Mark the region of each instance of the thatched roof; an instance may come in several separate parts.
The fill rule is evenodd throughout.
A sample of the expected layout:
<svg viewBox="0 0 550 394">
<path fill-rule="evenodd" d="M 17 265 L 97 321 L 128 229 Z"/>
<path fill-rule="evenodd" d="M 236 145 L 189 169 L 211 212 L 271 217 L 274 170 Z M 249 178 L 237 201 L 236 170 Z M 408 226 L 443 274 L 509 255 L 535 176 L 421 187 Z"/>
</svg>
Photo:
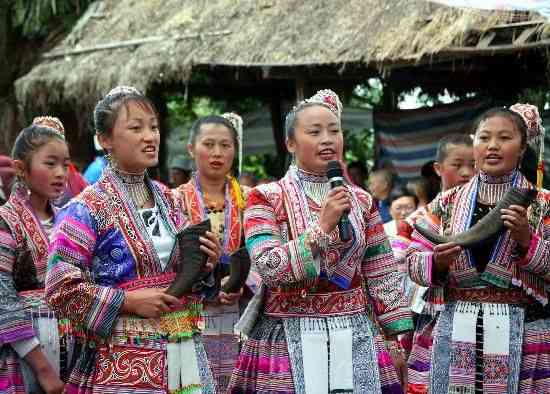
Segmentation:
<svg viewBox="0 0 550 394">
<path fill-rule="evenodd" d="M 63 102 L 77 106 L 92 102 L 117 84 L 132 84 L 145 91 L 155 83 L 178 83 L 189 78 L 192 67 L 203 65 L 218 66 L 260 67 L 264 70 L 279 67 L 358 64 L 378 68 L 391 67 L 403 62 L 435 61 L 437 56 L 466 56 L 472 48 L 472 32 L 476 38 L 473 47 L 489 28 L 509 22 L 509 14 L 471 10 L 463 10 L 437 6 L 420 0 L 124 0 L 106 0 L 94 4 L 69 36 L 27 75 L 16 82 L 17 97 L 22 104 L 31 107 Z M 541 26 L 536 35 L 538 40 L 547 37 Z M 111 48 L 113 44 L 124 44 L 118 48 L 97 50 L 100 46 Z M 491 51 L 506 50 L 505 45 Z"/>
</svg>

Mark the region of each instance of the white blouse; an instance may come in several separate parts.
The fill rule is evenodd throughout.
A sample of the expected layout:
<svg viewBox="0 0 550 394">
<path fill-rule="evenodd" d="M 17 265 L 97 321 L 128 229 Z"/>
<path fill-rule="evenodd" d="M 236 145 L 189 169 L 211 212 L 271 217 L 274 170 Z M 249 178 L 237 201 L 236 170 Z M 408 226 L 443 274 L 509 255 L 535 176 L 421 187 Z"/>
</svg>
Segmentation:
<svg viewBox="0 0 550 394">
<path fill-rule="evenodd" d="M 158 210 L 157 206 L 141 209 L 138 211 L 144 222 L 148 233 L 152 240 L 160 260 L 163 271 L 169 262 L 169 259 L 175 243 L 175 238 L 168 230 Z"/>
</svg>

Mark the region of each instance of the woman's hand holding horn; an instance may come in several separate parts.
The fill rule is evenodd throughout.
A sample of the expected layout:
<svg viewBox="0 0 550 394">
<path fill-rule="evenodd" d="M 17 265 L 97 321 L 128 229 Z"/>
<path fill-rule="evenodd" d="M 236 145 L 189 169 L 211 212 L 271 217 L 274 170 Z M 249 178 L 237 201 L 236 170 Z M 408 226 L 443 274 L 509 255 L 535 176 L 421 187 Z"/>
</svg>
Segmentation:
<svg viewBox="0 0 550 394">
<path fill-rule="evenodd" d="M 501 209 L 501 217 L 506 228 L 510 230 L 510 235 L 524 253 L 528 250 L 531 239 L 531 231 L 527 217 L 527 209 L 518 205 L 512 205 L 507 209 Z"/>
<path fill-rule="evenodd" d="M 461 251 L 461 247 L 456 244 L 452 242 L 448 242 L 434 246 L 433 253 L 434 273 L 437 275 L 446 275 L 446 274 L 451 263 L 457 258 Z"/>
</svg>

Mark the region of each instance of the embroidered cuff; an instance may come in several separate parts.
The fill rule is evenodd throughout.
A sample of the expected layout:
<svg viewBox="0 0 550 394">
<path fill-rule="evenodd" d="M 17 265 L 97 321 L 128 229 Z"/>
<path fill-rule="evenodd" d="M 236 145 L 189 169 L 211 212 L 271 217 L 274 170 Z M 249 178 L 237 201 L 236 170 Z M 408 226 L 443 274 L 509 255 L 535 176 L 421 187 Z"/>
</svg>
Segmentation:
<svg viewBox="0 0 550 394">
<path fill-rule="evenodd" d="M 306 244 L 311 250 L 316 248 L 320 251 L 326 251 L 330 243 L 330 236 L 323 231 L 318 223 L 317 223 L 312 226 L 310 230 L 305 233 L 306 235 L 305 240 Z"/>
<path fill-rule="evenodd" d="M 520 267 L 529 269 L 528 268 L 533 259 L 533 258 L 536 254 L 540 240 L 540 238 L 538 234 L 532 233 L 531 239 L 527 252 L 524 256 L 519 259 L 517 263 Z"/>
<path fill-rule="evenodd" d="M 399 308 L 392 311 L 378 316 L 378 320 L 386 336 L 391 336 L 405 332 L 413 330 L 414 326 L 411 311 L 407 308 Z"/>
<path fill-rule="evenodd" d="M 412 281 L 413 281 L 421 286 L 428 287 L 436 286 L 437 287 L 441 286 L 447 281 L 447 275 L 436 274 L 433 259 L 433 252 L 415 252 L 416 255 L 413 261 L 409 263 L 409 275 Z"/>
<path fill-rule="evenodd" d="M 100 337 L 105 338 L 109 337 L 114 326 L 118 318 L 125 299 L 125 294 L 124 290 L 105 287 L 99 287 L 97 296 L 96 296 L 99 301 L 87 314 L 85 324 L 89 330 Z"/>
</svg>

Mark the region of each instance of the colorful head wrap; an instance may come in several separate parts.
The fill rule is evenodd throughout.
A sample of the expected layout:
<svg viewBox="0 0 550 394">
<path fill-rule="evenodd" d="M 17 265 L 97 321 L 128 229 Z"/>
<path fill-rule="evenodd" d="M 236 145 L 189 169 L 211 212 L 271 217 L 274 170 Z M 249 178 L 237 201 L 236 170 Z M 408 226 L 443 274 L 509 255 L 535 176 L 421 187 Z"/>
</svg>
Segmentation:
<svg viewBox="0 0 550 394">
<path fill-rule="evenodd" d="M 340 120 L 343 106 L 337 94 L 333 91 L 329 89 L 325 89 L 319 91 L 311 97 L 302 101 L 296 106 L 293 108 L 293 112 L 299 111 L 300 109 L 308 104 L 318 104 L 324 106 L 336 115 Z"/>
<path fill-rule="evenodd" d="M 533 145 L 539 144 L 539 158 L 537 168 L 537 188 L 541 189 L 542 187 L 544 171 L 544 142 L 545 130 L 542 124 L 542 120 L 539 114 L 538 108 L 535 105 L 518 103 L 511 106 L 509 110 L 519 115 L 523 120 L 526 126 L 527 132 L 527 140 L 528 144 Z"/>
<path fill-rule="evenodd" d="M 47 128 L 53 131 L 57 134 L 64 139 L 65 137 L 65 130 L 63 125 L 61 121 L 57 117 L 45 116 L 34 117 L 32 124 L 35 125 Z"/>
<path fill-rule="evenodd" d="M 225 113 L 221 115 L 224 118 L 230 122 L 236 131 L 237 132 L 238 150 L 239 148 L 238 154 L 239 168 L 239 175 L 242 171 L 243 151 L 243 121 L 241 117 L 235 113 L 231 112 L 229 113 Z"/>
</svg>

